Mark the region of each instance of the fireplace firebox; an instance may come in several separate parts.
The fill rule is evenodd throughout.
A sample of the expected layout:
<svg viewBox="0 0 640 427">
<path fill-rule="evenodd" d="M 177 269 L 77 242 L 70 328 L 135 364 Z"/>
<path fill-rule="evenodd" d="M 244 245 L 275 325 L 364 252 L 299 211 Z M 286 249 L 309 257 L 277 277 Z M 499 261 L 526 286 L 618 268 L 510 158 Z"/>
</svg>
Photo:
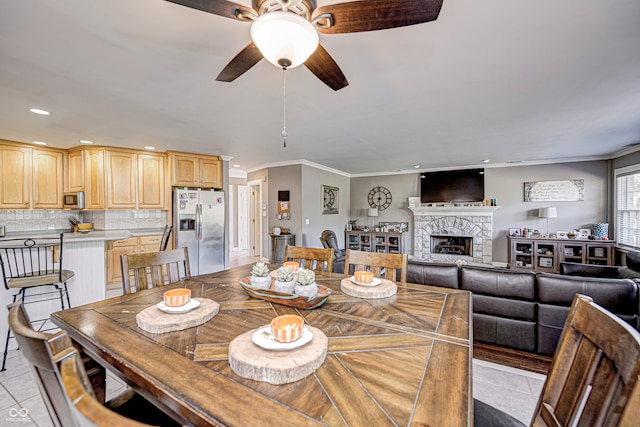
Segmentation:
<svg viewBox="0 0 640 427">
<path fill-rule="evenodd" d="M 473 256 L 472 252 L 473 244 L 473 237 L 457 236 L 431 235 L 431 254 L 458 255 Z"/>
</svg>

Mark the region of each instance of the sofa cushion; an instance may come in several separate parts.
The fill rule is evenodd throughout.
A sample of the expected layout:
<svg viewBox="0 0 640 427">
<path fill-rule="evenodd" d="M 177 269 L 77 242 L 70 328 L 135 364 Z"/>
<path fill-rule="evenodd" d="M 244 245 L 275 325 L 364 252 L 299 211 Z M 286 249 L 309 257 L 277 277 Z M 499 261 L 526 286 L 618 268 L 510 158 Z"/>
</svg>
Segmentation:
<svg viewBox="0 0 640 427">
<path fill-rule="evenodd" d="M 494 297 L 485 295 L 473 294 L 473 313 L 479 313 L 502 317 L 531 321 L 536 321 L 536 303 L 532 302 L 512 299 Z"/>
<path fill-rule="evenodd" d="M 474 341 L 517 349 L 529 352 L 534 352 L 536 348 L 536 322 L 531 322 L 494 316 L 478 313 L 473 313 L 473 328 Z"/>
<path fill-rule="evenodd" d="M 619 278 L 619 269 L 615 266 L 607 266 L 578 263 L 566 262 L 562 262 L 560 265 L 560 275 L 567 275 L 589 277 L 612 278 Z"/>
<path fill-rule="evenodd" d="M 497 268 L 470 266 L 463 266 L 460 270 L 460 288 L 471 291 L 475 294 L 488 295 L 506 298 L 518 299 L 528 301 L 535 301 L 536 296 L 535 289 L 535 273 L 527 271 L 515 271 Z"/>
<path fill-rule="evenodd" d="M 626 265 L 633 270 L 640 272 L 640 252 L 630 251 L 625 254 Z"/>
<path fill-rule="evenodd" d="M 457 264 L 451 263 L 444 263 L 420 261 L 413 260 L 408 263 L 407 272 L 407 282 L 458 289 L 459 287 L 458 268 Z"/>
<path fill-rule="evenodd" d="M 615 279 L 569 276 L 546 273 L 537 273 L 538 301 L 542 304 L 551 304 L 569 307 L 577 293 L 592 297 L 595 303 L 616 314 L 636 315 L 638 311 L 638 285 L 631 279 Z"/>
</svg>

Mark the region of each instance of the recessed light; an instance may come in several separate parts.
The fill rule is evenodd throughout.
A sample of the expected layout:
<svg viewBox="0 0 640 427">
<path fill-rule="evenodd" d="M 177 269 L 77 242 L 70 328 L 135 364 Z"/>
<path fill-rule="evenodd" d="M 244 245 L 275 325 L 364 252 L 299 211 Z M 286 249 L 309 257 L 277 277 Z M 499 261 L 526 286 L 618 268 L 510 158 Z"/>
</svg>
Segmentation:
<svg viewBox="0 0 640 427">
<path fill-rule="evenodd" d="M 238 164 L 234 164 L 233 167 L 236 168 L 240 168 L 240 165 Z"/>
<path fill-rule="evenodd" d="M 488 163 L 491 161 L 489 159 L 485 159 L 481 161 L 484 163 Z"/>
<path fill-rule="evenodd" d="M 30 111 L 36 114 L 43 115 L 49 115 L 52 114 L 48 111 L 41 109 L 36 108 L 32 108 L 28 111 Z"/>
<path fill-rule="evenodd" d="M 93 144 L 93 141 L 87 140 L 80 140 L 79 142 L 82 144 Z"/>
<path fill-rule="evenodd" d="M 48 144 L 46 142 L 38 141 L 33 141 L 33 143 L 37 145 L 41 145 L 44 146 Z"/>
<path fill-rule="evenodd" d="M 420 167 L 420 165 L 414 165 L 415 170 L 416 169 L 419 169 Z"/>
<path fill-rule="evenodd" d="M 145 146 L 144 148 L 148 150 L 155 150 L 156 148 L 152 146 Z"/>
</svg>

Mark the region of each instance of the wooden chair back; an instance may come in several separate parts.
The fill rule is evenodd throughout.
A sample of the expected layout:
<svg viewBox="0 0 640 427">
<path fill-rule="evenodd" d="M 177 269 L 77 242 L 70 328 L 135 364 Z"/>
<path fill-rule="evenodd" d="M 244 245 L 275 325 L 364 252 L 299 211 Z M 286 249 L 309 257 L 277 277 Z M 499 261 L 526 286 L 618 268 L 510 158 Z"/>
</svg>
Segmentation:
<svg viewBox="0 0 640 427">
<path fill-rule="evenodd" d="M 359 251 L 347 249 L 345 261 L 345 274 L 352 274 L 357 270 L 368 270 L 372 271 L 375 277 L 383 278 L 395 281 L 405 282 L 407 274 L 407 265 L 408 261 L 407 254 L 393 254 Z"/>
<path fill-rule="evenodd" d="M 640 333 L 616 316 L 596 305 L 591 298 L 581 295 L 576 295 L 567 319 L 544 386 L 532 420 L 532 425 L 537 426 L 595 425 L 602 426 L 637 426 L 640 419 Z"/>
<path fill-rule="evenodd" d="M 102 405 L 95 397 L 92 391 L 91 385 L 85 372 L 78 352 L 75 351 L 60 361 L 59 366 L 61 381 L 76 422 L 73 426 L 92 427 L 108 427 L 112 426 L 129 427 L 142 427 L 148 425 L 124 417 Z"/>
<path fill-rule="evenodd" d="M 297 246 L 287 245 L 285 249 L 284 261 L 299 261 L 301 267 L 317 271 L 329 272 L 333 272 L 334 252 L 333 248 L 310 248 Z"/>
<path fill-rule="evenodd" d="M 9 325 L 18 343 L 22 353 L 29 363 L 49 414 L 53 423 L 57 427 L 76 426 L 73 414 L 65 395 L 58 374 L 57 360 L 69 354 L 75 349 L 66 333 L 62 331 L 55 334 L 49 334 L 33 330 L 30 325 L 29 319 L 20 302 L 16 302 L 8 306 L 9 310 Z"/>
<path fill-rule="evenodd" d="M 164 251 L 167 249 L 170 238 L 173 228 L 173 226 L 166 225 L 161 239 L 159 251 Z"/>
<path fill-rule="evenodd" d="M 130 273 L 133 272 L 133 282 L 136 291 L 147 289 L 172 283 L 178 281 L 191 278 L 188 254 L 188 248 L 183 248 L 167 251 L 137 254 L 121 255 L 121 265 L 123 281 L 123 288 L 124 294 L 128 294 L 132 293 L 132 285 Z"/>
</svg>

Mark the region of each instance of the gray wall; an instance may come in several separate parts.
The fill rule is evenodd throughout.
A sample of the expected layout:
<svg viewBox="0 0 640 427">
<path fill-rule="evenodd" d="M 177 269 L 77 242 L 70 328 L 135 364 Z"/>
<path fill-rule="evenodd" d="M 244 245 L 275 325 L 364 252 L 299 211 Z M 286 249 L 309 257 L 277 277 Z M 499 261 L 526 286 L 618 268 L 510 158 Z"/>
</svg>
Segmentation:
<svg viewBox="0 0 640 427">
<path fill-rule="evenodd" d="M 327 229 L 335 232 L 339 242 L 343 243 L 339 246 L 344 249 L 344 230 L 349 218 L 349 210 L 351 194 L 350 179 L 346 176 L 334 173 L 307 165 L 302 165 L 302 186 L 303 190 L 302 199 L 302 239 L 298 244 L 308 247 L 322 247 L 320 240 L 321 232 Z M 322 184 L 339 188 L 338 214 L 322 214 L 323 201 Z M 310 224 L 305 224 L 308 218 Z"/>
<path fill-rule="evenodd" d="M 549 227 L 551 231 L 591 228 L 594 222 L 608 222 L 609 199 L 608 178 L 609 167 L 607 160 L 558 164 L 496 168 L 487 168 L 485 172 L 485 197 L 496 198 L 500 208 L 494 213 L 493 261 L 507 262 L 507 243 L 506 234 L 508 228 L 522 228 L 526 227 L 546 232 L 546 221 L 537 217 L 538 208 L 546 206 L 555 206 L 558 210 L 558 218 L 550 220 Z M 366 213 L 369 206 L 367 197 L 370 190 L 376 186 L 385 186 L 391 191 L 393 199 L 391 206 L 380 214 L 376 221 L 408 221 L 407 250 L 409 254 L 413 254 L 413 217 L 408 207 L 408 197 L 419 197 L 419 173 L 413 174 L 351 178 L 351 200 L 350 219 L 358 219 L 358 224 L 365 225 L 369 223 Z M 585 200 L 581 202 L 525 203 L 523 199 L 524 193 L 524 182 L 532 181 L 563 180 L 566 179 L 585 179 Z"/>
</svg>

